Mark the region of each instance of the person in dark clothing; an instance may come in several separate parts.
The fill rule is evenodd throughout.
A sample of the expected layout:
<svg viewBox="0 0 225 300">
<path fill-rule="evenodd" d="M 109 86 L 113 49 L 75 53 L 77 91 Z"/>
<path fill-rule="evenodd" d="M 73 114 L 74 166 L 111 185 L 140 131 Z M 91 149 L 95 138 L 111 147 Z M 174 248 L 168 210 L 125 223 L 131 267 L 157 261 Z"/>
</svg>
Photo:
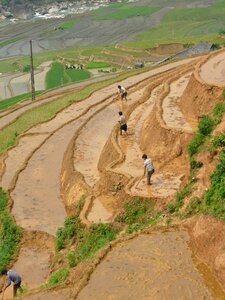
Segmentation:
<svg viewBox="0 0 225 300">
<path fill-rule="evenodd" d="M 6 289 L 10 286 L 12 282 L 14 283 L 13 288 L 13 297 L 16 297 L 17 295 L 17 291 L 18 289 L 22 290 L 21 285 L 21 279 L 20 275 L 15 272 L 16 271 L 11 270 L 7 271 L 8 270 L 4 269 L 1 271 L 1 275 L 6 275 L 7 277 L 7 281 L 6 285 L 1 292 L 3 291 L 3 293 L 4 293 Z"/>
</svg>

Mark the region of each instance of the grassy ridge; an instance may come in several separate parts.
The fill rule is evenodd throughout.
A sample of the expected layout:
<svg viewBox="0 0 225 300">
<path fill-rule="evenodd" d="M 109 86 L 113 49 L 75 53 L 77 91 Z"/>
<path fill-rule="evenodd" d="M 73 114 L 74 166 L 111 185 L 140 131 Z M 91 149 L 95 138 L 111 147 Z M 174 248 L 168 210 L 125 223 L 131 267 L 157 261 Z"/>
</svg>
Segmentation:
<svg viewBox="0 0 225 300">
<path fill-rule="evenodd" d="M 15 144 L 17 136 L 30 128 L 35 125 L 41 122 L 47 121 L 57 113 L 61 109 L 66 107 L 70 104 L 79 100 L 83 100 L 96 90 L 104 87 L 108 85 L 131 76 L 145 71 L 145 69 L 140 70 L 133 70 L 120 75 L 120 76 L 104 81 L 91 84 L 80 91 L 60 98 L 51 102 L 45 103 L 39 106 L 27 111 L 20 116 L 10 124 L 2 129 L 0 132 L 0 153 L 4 151 L 9 147 Z"/>
<path fill-rule="evenodd" d="M 21 102 L 25 100 L 29 100 L 27 99 L 31 98 L 31 92 L 30 92 L 28 93 L 27 93 L 16 96 L 6 99 L 0 101 L 0 110 L 2 110 L 14 105 L 19 102 Z M 35 94 L 36 96 L 42 93 L 44 91 L 36 91 Z"/>
<path fill-rule="evenodd" d="M 5 40 L 1 42 L 0 43 L 0 47 L 6 46 L 7 45 L 11 43 L 13 43 L 23 38 L 22 36 L 18 36 L 20 37 L 16 37 Z"/>
<path fill-rule="evenodd" d="M 67 20 L 60 24 L 60 27 L 65 30 L 73 28 L 76 22 L 76 20 L 72 20 L 74 19 L 70 20 Z"/>
<path fill-rule="evenodd" d="M 133 17 L 142 16 L 148 16 L 159 10 L 159 7 L 147 6 L 123 6 L 121 7 L 117 7 L 115 11 L 99 16 L 96 17 L 97 20 L 121 20 Z"/>
<path fill-rule="evenodd" d="M 104 62 L 90 61 L 92 62 L 88 62 L 85 66 L 85 68 L 90 69 L 100 68 L 111 67 L 111 64 Z"/>
<path fill-rule="evenodd" d="M 20 241 L 22 235 L 22 231 L 21 228 L 16 225 L 13 221 L 10 215 L 7 210 L 7 206 L 8 198 L 6 193 L 0 187 L 0 270 L 1 270 L 7 266 L 7 265 L 10 261 L 13 255 L 16 253 L 19 241 Z"/>
<path fill-rule="evenodd" d="M 186 44 L 187 43 L 194 43 L 202 41 L 211 41 L 215 43 L 224 43 L 223 38 L 219 34 L 220 30 L 225 28 L 225 22 L 224 18 L 225 10 L 225 1 L 223 0 L 208 7 L 196 8 L 183 8 L 181 9 L 177 8 L 169 11 L 162 19 L 161 23 L 146 31 L 137 36 L 136 40 L 132 42 L 128 42 L 123 44 L 136 48 L 141 48 L 152 47 L 158 44 L 172 43 L 173 42 Z"/>
</svg>

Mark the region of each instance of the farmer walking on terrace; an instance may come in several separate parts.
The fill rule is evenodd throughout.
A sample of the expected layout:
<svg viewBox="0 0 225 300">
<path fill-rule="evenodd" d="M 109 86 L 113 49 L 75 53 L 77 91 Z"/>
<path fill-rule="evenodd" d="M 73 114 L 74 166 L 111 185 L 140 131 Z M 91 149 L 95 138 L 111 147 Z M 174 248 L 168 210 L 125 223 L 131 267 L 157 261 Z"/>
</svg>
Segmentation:
<svg viewBox="0 0 225 300">
<path fill-rule="evenodd" d="M 120 96 L 122 101 L 124 98 L 127 102 L 127 92 L 125 88 L 123 86 L 119 85 L 118 86 L 118 93 Z"/>
<path fill-rule="evenodd" d="M 3 292 L 2 299 L 5 291 L 11 284 L 12 281 L 14 283 L 13 288 L 13 297 L 16 297 L 17 295 L 17 291 L 18 289 L 22 290 L 21 285 L 21 277 L 15 271 L 11 270 L 7 271 L 8 270 L 4 269 L 1 271 L 1 275 L 6 275 L 7 277 L 7 282 L 5 287 L 0 292 L 4 291 Z"/>
<path fill-rule="evenodd" d="M 121 111 L 117 114 L 119 114 L 119 119 L 118 121 L 120 125 L 120 135 L 122 135 L 122 132 L 124 131 L 126 135 L 127 133 L 127 126 L 125 118 L 122 112 Z"/>
<path fill-rule="evenodd" d="M 154 169 L 153 164 L 150 158 L 148 158 L 146 154 L 143 154 L 142 158 L 144 161 L 144 175 L 147 174 L 147 185 L 150 185 L 151 183 L 151 177 L 154 172 Z"/>
</svg>

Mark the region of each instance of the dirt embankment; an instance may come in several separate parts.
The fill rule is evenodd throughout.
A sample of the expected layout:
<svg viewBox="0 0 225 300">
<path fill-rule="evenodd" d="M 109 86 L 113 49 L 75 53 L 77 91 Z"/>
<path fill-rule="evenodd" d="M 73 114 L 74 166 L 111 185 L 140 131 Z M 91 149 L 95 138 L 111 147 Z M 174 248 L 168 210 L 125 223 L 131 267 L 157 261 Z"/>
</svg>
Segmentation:
<svg viewBox="0 0 225 300">
<path fill-rule="evenodd" d="M 202 261 L 208 265 L 220 282 L 223 287 L 225 286 L 225 250 L 224 246 L 225 242 L 225 224 L 221 221 L 210 216 L 200 216 L 195 218 L 190 224 L 189 228 L 189 232 L 191 236 L 191 240 L 190 241 L 191 247 L 196 254 Z"/>
<path fill-rule="evenodd" d="M 165 97 L 169 94 L 170 90 L 170 83 L 174 81 L 181 76 L 189 71 L 192 67 L 186 67 L 181 71 L 177 73 L 174 77 L 169 77 L 168 81 L 164 81 L 164 90 L 160 96 L 148 119 L 144 125 L 144 129 L 141 133 L 140 139 L 140 143 L 141 149 L 145 152 L 150 154 L 152 159 L 157 162 L 156 165 L 161 168 L 169 162 L 178 157 L 181 163 L 181 166 L 184 166 L 184 173 L 187 173 L 188 165 L 185 152 L 185 148 L 188 142 L 192 138 L 192 133 L 185 130 L 181 130 L 180 128 L 175 129 L 168 127 L 163 119 L 162 114 L 162 103 Z"/>
<path fill-rule="evenodd" d="M 182 111 L 185 115 L 187 119 L 192 126 L 196 127 L 198 122 L 198 118 L 202 115 L 206 114 L 214 107 L 218 100 L 222 100 L 222 92 L 223 88 L 215 85 L 210 85 L 204 82 L 198 74 L 201 67 L 200 63 L 196 68 L 194 72 L 191 77 L 187 87 L 181 98 L 180 105 Z"/>
</svg>

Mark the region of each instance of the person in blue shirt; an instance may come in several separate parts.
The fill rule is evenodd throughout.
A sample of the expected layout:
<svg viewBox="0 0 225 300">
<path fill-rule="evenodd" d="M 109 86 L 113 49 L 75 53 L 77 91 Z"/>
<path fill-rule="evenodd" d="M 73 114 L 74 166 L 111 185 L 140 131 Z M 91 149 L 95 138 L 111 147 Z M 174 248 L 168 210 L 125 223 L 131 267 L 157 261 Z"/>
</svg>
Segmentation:
<svg viewBox="0 0 225 300">
<path fill-rule="evenodd" d="M 15 272 L 16 271 L 11 270 L 7 271 L 8 270 L 4 269 L 1 271 L 1 275 L 6 275 L 7 277 L 7 281 L 6 285 L 3 289 L 3 293 L 11 284 L 13 281 L 13 297 L 16 297 L 18 288 L 19 289 L 22 290 L 21 285 L 21 279 L 20 275 Z"/>
</svg>

